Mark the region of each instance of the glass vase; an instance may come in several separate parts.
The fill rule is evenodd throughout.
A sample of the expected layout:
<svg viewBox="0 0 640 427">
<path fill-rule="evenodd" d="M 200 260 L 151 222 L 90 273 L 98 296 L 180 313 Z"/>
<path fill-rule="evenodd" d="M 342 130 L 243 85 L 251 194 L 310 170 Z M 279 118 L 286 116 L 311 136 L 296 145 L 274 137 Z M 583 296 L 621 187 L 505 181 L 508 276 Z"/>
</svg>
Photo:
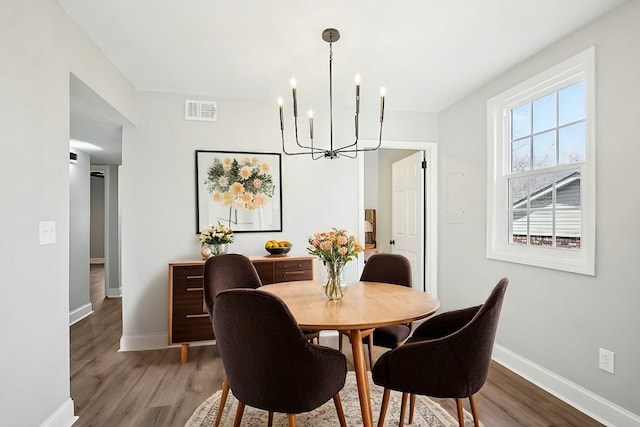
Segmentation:
<svg viewBox="0 0 640 427">
<path fill-rule="evenodd" d="M 325 295 L 329 300 L 340 300 L 343 298 L 346 287 L 345 287 L 342 275 L 344 266 L 344 263 L 334 262 L 326 262 L 327 276 L 326 283 L 324 287 Z"/>
<path fill-rule="evenodd" d="M 216 256 L 226 254 L 228 251 L 228 243 L 220 243 L 218 244 L 210 244 L 211 256 Z"/>
<path fill-rule="evenodd" d="M 202 244 L 201 255 L 204 260 L 212 256 L 216 256 L 225 254 L 228 252 L 228 248 L 229 244 L 227 243 L 222 243 L 218 244 Z"/>
</svg>

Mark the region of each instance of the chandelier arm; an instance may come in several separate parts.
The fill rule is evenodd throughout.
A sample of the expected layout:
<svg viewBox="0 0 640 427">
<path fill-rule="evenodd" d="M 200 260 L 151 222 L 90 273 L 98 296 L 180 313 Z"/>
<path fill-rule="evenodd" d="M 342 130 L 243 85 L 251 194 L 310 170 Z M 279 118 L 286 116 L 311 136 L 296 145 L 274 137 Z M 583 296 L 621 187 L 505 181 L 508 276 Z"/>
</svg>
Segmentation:
<svg viewBox="0 0 640 427">
<path fill-rule="evenodd" d="M 310 155 L 314 161 L 321 158 L 335 159 L 341 156 L 349 158 L 356 158 L 359 152 L 375 151 L 381 147 L 383 121 L 384 117 L 384 88 L 381 89 L 380 110 L 380 123 L 378 144 L 374 147 L 358 148 L 359 136 L 359 112 L 360 90 L 360 77 L 358 73 L 356 76 L 356 100 L 354 122 L 355 141 L 351 144 L 346 145 L 338 148 L 334 148 L 333 131 L 333 87 L 332 64 L 333 60 L 332 43 L 340 39 L 340 33 L 335 29 L 329 28 L 323 31 L 322 36 L 323 40 L 329 43 L 329 96 L 330 146 L 328 150 L 319 148 L 314 146 L 312 113 L 309 111 L 310 123 L 310 146 L 300 143 L 298 134 L 297 111 L 297 98 L 296 93 L 295 80 L 292 79 L 292 91 L 296 146 L 305 151 L 295 152 L 286 152 L 283 125 L 283 120 L 282 99 L 279 100 L 280 106 L 280 121 L 282 145 L 283 152 L 288 155 Z"/>
<path fill-rule="evenodd" d="M 348 153 L 374 151 L 381 147 L 382 133 L 382 126 L 383 122 L 381 120 L 379 131 L 379 139 L 377 145 L 374 147 L 369 147 L 357 148 L 358 139 L 353 144 L 347 145 L 335 150 L 339 154 Z M 355 146 L 357 147 L 354 149 L 350 149 L 348 148 Z"/>
<path fill-rule="evenodd" d="M 313 150 L 311 151 L 299 152 L 288 152 L 285 147 L 284 131 L 282 129 L 281 133 L 282 145 L 282 151 L 287 155 L 307 155 L 311 154 L 312 156 L 319 153 L 323 155 L 324 157 L 325 150 L 324 150 L 317 148 L 307 147 L 301 146 L 302 148 L 311 149 Z"/>
<path fill-rule="evenodd" d="M 299 142 L 298 133 L 297 116 L 294 116 L 294 117 L 295 139 L 298 146 L 303 149 L 311 150 L 311 153 L 324 153 L 325 150 L 318 148 L 313 146 L 313 140 L 311 140 L 311 146 L 307 146 L 302 144 Z M 299 154 L 303 154 L 305 153 L 301 153 Z"/>
<path fill-rule="evenodd" d="M 338 153 L 336 153 L 340 156 L 348 158 L 353 159 L 357 158 L 357 154 L 359 150 L 353 150 L 353 155 L 349 154 L 344 154 L 348 152 L 342 151 Z"/>
</svg>

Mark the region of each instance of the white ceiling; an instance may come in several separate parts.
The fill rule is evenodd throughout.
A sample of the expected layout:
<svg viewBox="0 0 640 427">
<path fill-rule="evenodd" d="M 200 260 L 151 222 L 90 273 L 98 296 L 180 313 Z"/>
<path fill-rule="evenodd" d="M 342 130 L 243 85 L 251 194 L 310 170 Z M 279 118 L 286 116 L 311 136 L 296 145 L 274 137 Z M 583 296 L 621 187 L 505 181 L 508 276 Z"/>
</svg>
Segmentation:
<svg viewBox="0 0 640 427">
<path fill-rule="evenodd" d="M 76 76 L 70 75 L 70 136 L 72 140 L 71 144 L 72 152 L 78 149 L 89 154 L 91 158 L 91 163 L 104 165 L 113 164 L 122 164 L 122 126 L 127 120 Z"/>
<path fill-rule="evenodd" d="M 321 39 L 323 29 L 333 27 L 340 31 L 341 39 L 333 45 L 334 103 L 347 106 L 353 105 L 353 77 L 357 71 L 362 75 L 362 106 L 377 107 L 379 86 L 386 87 L 385 109 L 401 111 L 439 112 L 524 59 L 624 2 L 620 0 L 406 0 L 394 2 L 378 0 L 233 0 L 57 0 L 70 16 L 95 42 L 137 89 L 223 98 L 227 97 L 275 101 L 290 94 L 289 81 L 292 76 L 298 80 L 298 95 L 308 103 L 320 106 L 328 103 L 328 44 Z"/>
</svg>

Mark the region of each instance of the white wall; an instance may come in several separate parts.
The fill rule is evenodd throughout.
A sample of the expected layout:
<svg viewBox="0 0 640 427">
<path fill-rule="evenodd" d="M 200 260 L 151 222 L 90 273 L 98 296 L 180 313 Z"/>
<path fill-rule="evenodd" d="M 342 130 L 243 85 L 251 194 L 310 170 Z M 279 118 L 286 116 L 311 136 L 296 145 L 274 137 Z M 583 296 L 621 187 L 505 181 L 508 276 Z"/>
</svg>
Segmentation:
<svg viewBox="0 0 640 427">
<path fill-rule="evenodd" d="M 128 350 L 166 346 L 168 315 L 168 262 L 199 258 L 199 247 L 195 232 L 195 150 L 251 151 L 281 153 L 277 104 L 201 96 L 197 98 L 218 100 L 219 117 L 217 122 L 184 121 L 184 96 L 142 92 L 140 96 L 140 118 L 138 128 L 124 128 L 123 151 L 123 164 L 121 168 L 123 331 L 121 349 Z M 304 254 L 309 236 L 315 232 L 327 230 L 331 227 L 346 228 L 352 233 L 358 233 L 358 162 L 351 159 L 322 160 L 313 161 L 307 156 L 293 157 L 282 155 L 283 207 L 283 233 L 237 233 L 231 251 L 251 255 L 267 255 L 262 246 L 267 239 L 287 239 L 294 243 L 291 254 Z M 431 115 L 387 112 L 384 137 L 397 140 L 424 140 L 432 136 L 434 120 Z M 351 128 L 352 112 L 334 109 L 334 139 L 339 146 L 351 142 L 353 132 Z M 376 111 L 363 111 L 361 116 L 371 120 L 361 122 L 361 136 L 371 138 L 377 133 Z M 328 119 L 321 114 L 315 113 L 316 144 L 327 140 Z M 345 273 L 348 280 L 357 280 L 357 263 L 350 263 Z M 289 120 L 284 126 L 288 129 L 293 126 Z M 306 124 L 300 135 L 307 135 Z"/>
<path fill-rule="evenodd" d="M 2 208 L 0 255 L 3 273 L 3 294 L 0 300 L 0 340 L 3 344 L 0 369 L 0 424 L 13 426 L 68 425 L 73 417 L 73 403 L 70 398 L 69 373 L 69 72 L 75 73 L 130 119 L 135 118 L 135 91 L 89 40 L 68 18 L 55 1 L 50 0 L 0 1 L 0 115 L 2 122 L 0 129 L 0 193 Z M 40 246 L 38 236 L 39 221 L 56 221 L 57 244 Z"/>
<path fill-rule="evenodd" d="M 449 108 L 441 114 L 440 126 L 441 184 L 449 173 L 464 172 L 466 185 L 464 195 L 465 213 L 461 223 L 450 223 L 440 208 L 440 295 L 444 308 L 468 306 L 483 300 L 501 277 L 508 276 L 510 281 L 497 338 L 502 358 L 522 365 L 546 380 L 558 374 L 560 385 L 576 392 L 575 401 L 600 415 L 618 411 L 617 406 L 640 415 L 640 401 L 637 390 L 640 379 L 640 341 L 638 337 L 640 289 L 635 263 L 640 259 L 638 213 L 640 209 L 640 193 L 634 187 L 640 180 L 638 136 L 640 132 L 640 84 L 640 56 L 637 48 L 640 44 L 640 2 L 632 1 L 534 56 Z M 597 225 L 596 276 L 592 277 L 485 259 L 486 189 L 486 103 L 487 99 L 579 52 L 592 45 L 596 45 L 597 105 Z M 598 369 L 598 350 L 600 346 L 615 352 L 615 376 Z M 610 425 L 639 425 L 639 416 L 631 423 L 623 417 L 607 420 Z M 440 206 L 445 206 L 446 188 L 441 186 Z M 598 403 L 600 396 L 608 401 Z M 588 390 L 598 396 L 590 396 Z"/>
<path fill-rule="evenodd" d="M 90 258 L 93 260 L 104 259 L 105 255 L 104 251 L 105 237 L 104 233 L 105 229 L 105 177 L 90 177 Z"/>
<path fill-rule="evenodd" d="M 380 150 L 370 152 L 365 152 L 364 157 L 364 169 L 363 173 L 364 185 L 364 209 L 377 209 L 379 204 L 378 191 L 378 155 Z"/>
<path fill-rule="evenodd" d="M 73 150 L 78 156 L 78 162 L 69 165 L 70 176 L 69 241 L 69 299 L 70 323 L 74 323 L 92 312 L 89 289 L 90 277 L 89 265 L 90 249 L 90 161 L 88 153 L 77 150 Z"/>
<path fill-rule="evenodd" d="M 121 263 L 120 240 L 120 228 L 119 224 L 120 220 L 119 195 L 119 165 L 101 166 L 106 169 L 105 180 L 105 194 L 107 207 L 105 207 L 106 234 L 105 234 L 107 250 L 105 254 L 105 273 L 106 297 L 120 297 L 122 293 L 121 290 Z"/>
</svg>

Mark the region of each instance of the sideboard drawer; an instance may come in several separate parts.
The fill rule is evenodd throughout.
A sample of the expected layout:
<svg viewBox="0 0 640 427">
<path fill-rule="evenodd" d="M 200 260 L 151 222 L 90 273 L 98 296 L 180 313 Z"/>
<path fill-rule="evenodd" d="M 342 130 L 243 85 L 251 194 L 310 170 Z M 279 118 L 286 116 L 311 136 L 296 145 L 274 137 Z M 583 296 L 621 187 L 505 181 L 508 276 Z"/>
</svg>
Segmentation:
<svg viewBox="0 0 640 427">
<path fill-rule="evenodd" d="M 202 283 L 200 283 L 200 287 L 188 288 L 174 288 L 173 292 L 172 311 L 174 316 L 185 314 L 189 315 L 202 314 L 202 313 L 207 314 L 204 308 L 203 298 L 204 298 Z"/>
<path fill-rule="evenodd" d="M 289 260 L 277 262 L 275 264 L 275 282 L 282 282 L 306 280 L 313 280 L 313 261 L 309 259 L 310 260 Z"/>
<path fill-rule="evenodd" d="M 185 314 L 174 316 L 172 328 L 172 339 L 174 343 L 180 343 L 191 342 L 214 339 L 212 324 L 207 313 L 201 313 L 199 314 Z"/>
<path fill-rule="evenodd" d="M 172 268 L 174 279 L 179 277 L 183 278 L 192 277 L 198 277 L 198 276 L 202 279 L 204 268 L 204 264 L 198 264 L 194 265 L 177 265 Z"/>
</svg>

